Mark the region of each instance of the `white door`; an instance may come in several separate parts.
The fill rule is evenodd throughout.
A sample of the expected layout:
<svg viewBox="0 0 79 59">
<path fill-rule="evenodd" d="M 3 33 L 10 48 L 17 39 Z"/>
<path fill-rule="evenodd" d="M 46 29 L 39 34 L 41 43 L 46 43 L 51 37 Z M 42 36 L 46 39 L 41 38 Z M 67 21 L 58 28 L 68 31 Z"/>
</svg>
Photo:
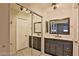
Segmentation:
<svg viewBox="0 0 79 59">
<path fill-rule="evenodd" d="M 18 18 L 16 22 L 16 50 L 19 50 L 24 48 L 27 47 L 28 43 L 27 45 L 27 35 L 26 31 L 27 27 L 26 29 L 27 25 L 26 27 L 27 22 L 24 20 Z"/>
</svg>

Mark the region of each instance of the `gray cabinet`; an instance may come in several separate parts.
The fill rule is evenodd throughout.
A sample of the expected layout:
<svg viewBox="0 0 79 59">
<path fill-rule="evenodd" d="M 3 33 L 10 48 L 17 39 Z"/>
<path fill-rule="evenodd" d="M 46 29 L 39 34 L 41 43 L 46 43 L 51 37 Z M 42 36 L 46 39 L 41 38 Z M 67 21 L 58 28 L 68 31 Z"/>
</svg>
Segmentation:
<svg viewBox="0 0 79 59">
<path fill-rule="evenodd" d="M 44 41 L 45 45 L 45 53 L 46 53 L 56 56 L 72 56 L 73 54 L 73 42 L 72 41 L 68 41 L 55 39 L 45 38 L 45 43 Z"/>
<path fill-rule="evenodd" d="M 33 48 L 37 50 L 41 51 L 41 37 L 37 37 L 33 36 Z M 29 47 L 32 48 L 32 36 L 29 36 Z"/>
</svg>

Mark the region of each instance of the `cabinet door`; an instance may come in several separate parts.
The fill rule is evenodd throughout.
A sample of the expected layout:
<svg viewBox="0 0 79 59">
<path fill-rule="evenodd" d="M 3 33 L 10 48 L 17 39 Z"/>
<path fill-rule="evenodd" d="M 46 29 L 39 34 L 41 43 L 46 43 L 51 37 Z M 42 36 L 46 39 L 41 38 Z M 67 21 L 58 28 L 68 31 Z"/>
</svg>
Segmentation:
<svg viewBox="0 0 79 59">
<path fill-rule="evenodd" d="M 41 38 L 38 38 L 37 43 L 37 49 L 41 51 Z"/>
<path fill-rule="evenodd" d="M 30 35 L 29 37 L 29 47 L 32 47 L 31 42 L 32 40 Z"/>
<path fill-rule="evenodd" d="M 72 56 L 73 54 L 73 48 L 72 44 L 68 43 L 65 43 L 64 46 L 64 56 Z"/>
<path fill-rule="evenodd" d="M 55 41 L 53 40 L 51 40 L 50 45 L 50 53 L 54 55 L 57 55 L 55 54 L 56 46 Z"/>
<path fill-rule="evenodd" d="M 37 38 L 33 38 L 33 48 L 37 49 Z"/>
<path fill-rule="evenodd" d="M 45 42 L 45 52 L 49 53 L 50 51 L 50 40 L 46 39 Z"/>
<path fill-rule="evenodd" d="M 63 44 L 60 44 L 63 42 L 60 42 L 56 43 L 56 55 L 61 56 L 63 56 Z"/>
</svg>

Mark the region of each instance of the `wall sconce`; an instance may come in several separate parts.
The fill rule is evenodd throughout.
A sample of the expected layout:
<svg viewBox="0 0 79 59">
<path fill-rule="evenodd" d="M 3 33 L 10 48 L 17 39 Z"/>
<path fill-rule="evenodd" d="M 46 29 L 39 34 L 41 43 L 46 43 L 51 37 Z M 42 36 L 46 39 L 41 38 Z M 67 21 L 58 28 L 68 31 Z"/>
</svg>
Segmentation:
<svg viewBox="0 0 79 59">
<path fill-rule="evenodd" d="M 23 7 L 20 7 L 21 12 L 23 9 Z"/>
<path fill-rule="evenodd" d="M 54 3 L 52 3 L 52 6 L 54 10 L 60 7 L 62 4 Z"/>
<path fill-rule="evenodd" d="M 20 7 L 21 12 L 22 11 L 26 11 L 26 8 Z"/>
<path fill-rule="evenodd" d="M 54 10 L 58 7 L 56 6 L 57 4 L 56 3 L 52 3 L 52 6 Z"/>
</svg>

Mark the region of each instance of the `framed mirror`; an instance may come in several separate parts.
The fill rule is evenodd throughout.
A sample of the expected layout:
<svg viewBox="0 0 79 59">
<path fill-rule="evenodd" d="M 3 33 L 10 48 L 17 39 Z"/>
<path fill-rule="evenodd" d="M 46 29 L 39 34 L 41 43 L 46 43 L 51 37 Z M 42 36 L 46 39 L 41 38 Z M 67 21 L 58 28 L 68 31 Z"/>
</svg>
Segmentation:
<svg viewBox="0 0 79 59">
<path fill-rule="evenodd" d="M 41 22 L 35 22 L 34 25 L 34 33 L 41 33 Z"/>
<path fill-rule="evenodd" d="M 70 18 L 66 18 L 62 19 L 50 20 L 50 34 L 65 34 L 69 35 L 70 33 Z"/>
</svg>

